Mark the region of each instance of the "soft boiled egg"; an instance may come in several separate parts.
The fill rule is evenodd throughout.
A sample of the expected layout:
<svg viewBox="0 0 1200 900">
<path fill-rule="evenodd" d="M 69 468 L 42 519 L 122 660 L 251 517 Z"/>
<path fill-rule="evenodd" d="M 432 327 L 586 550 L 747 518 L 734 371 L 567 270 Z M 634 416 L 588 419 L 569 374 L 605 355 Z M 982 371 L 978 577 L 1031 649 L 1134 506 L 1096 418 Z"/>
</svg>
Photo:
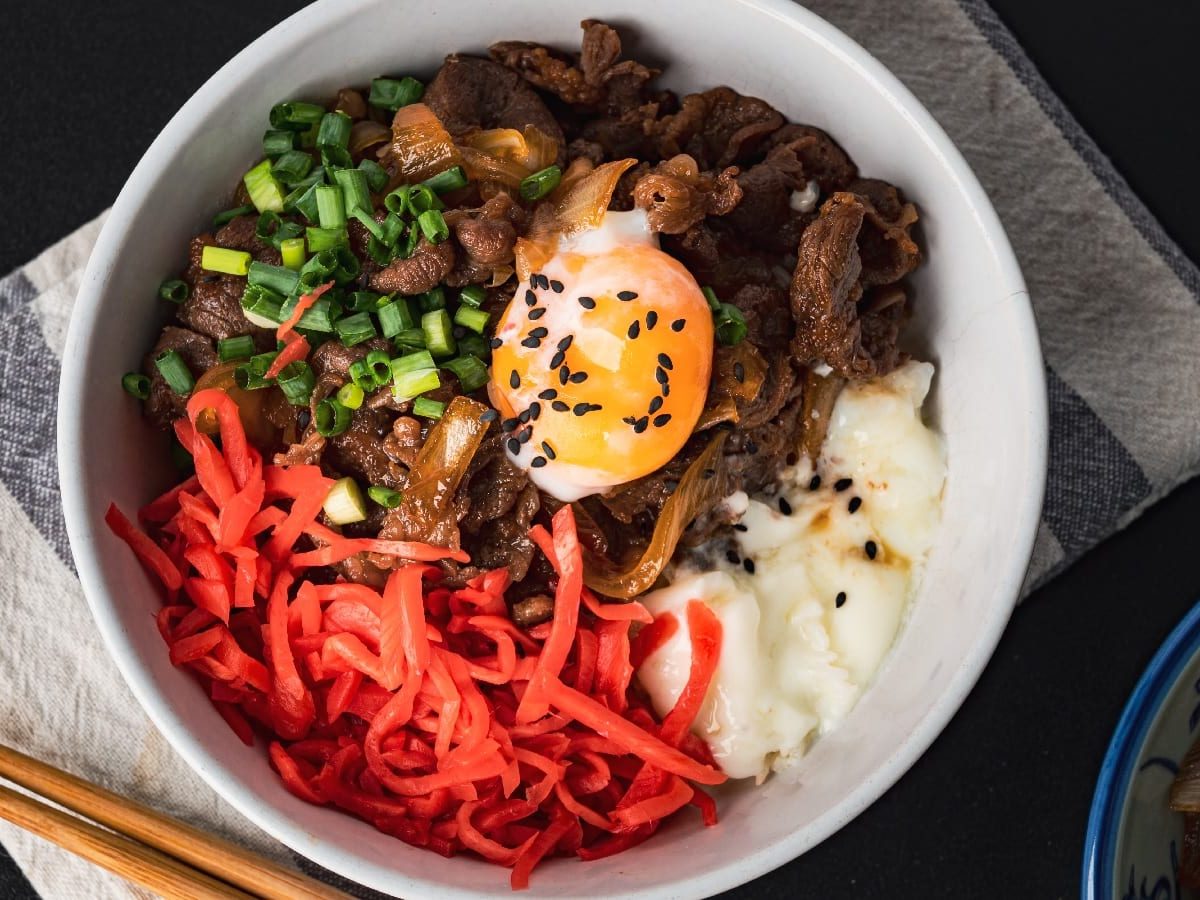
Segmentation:
<svg viewBox="0 0 1200 900">
<path fill-rule="evenodd" d="M 563 501 L 572 501 L 636 479 L 665 465 L 687 441 L 705 405 L 712 364 L 714 332 L 710 310 L 698 283 L 681 263 L 661 250 L 642 210 L 606 212 L 600 225 L 563 241 L 544 265 L 520 283 L 496 330 L 489 393 L 493 404 L 503 416 L 508 456 L 542 489 Z"/>
</svg>

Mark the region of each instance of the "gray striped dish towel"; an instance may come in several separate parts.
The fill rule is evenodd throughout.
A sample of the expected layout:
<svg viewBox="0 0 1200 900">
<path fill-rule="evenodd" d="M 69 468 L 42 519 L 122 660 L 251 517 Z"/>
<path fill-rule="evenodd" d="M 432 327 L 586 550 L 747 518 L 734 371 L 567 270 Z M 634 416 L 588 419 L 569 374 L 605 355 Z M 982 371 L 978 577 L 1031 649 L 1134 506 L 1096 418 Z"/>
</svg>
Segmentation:
<svg viewBox="0 0 1200 900">
<path fill-rule="evenodd" d="M 1051 426 L 1048 493 L 1026 591 L 1056 574 L 1200 467 L 1200 353 L 1200 275 L 1058 100 L 984 0 L 911 0 L 881 28 L 874 0 L 810 0 L 808 5 L 861 42 L 896 73 L 933 113 L 964 153 L 985 186 L 1012 238 L 1034 302 L 1048 369 Z M 0 456 L 0 562 L 9 576 L 0 592 L 0 618 L 7 634 L 0 644 L 0 740 L 297 866 L 301 861 L 235 813 L 177 758 L 134 702 L 96 635 L 72 566 L 59 504 L 53 411 L 43 386 L 57 382 L 65 331 L 81 272 L 101 224 L 102 215 L 0 282 Z M 38 891 L 50 897 L 126 898 L 135 893 L 128 885 L 10 826 L 0 824 L 0 841 Z M 1144 366 L 1140 348 L 1155 347 L 1155 367 Z"/>
</svg>

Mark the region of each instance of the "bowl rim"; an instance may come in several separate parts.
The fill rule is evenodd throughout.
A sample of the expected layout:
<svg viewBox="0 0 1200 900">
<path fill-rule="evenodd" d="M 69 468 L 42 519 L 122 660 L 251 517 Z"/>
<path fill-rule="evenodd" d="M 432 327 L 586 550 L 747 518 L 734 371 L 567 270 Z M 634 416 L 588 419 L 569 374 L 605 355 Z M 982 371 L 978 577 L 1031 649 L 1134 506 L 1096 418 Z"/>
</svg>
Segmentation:
<svg viewBox="0 0 1200 900">
<path fill-rule="evenodd" d="M 1081 900 L 1109 900 L 1114 896 L 1116 852 L 1126 799 L 1134 776 L 1134 766 L 1142 750 L 1150 728 L 1167 698 L 1179 682 L 1185 668 L 1200 650 L 1200 602 L 1197 602 L 1169 634 L 1143 672 L 1125 705 L 1109 743 L 1099 773 L 1087 824 L 1082 865 Z"/>
<path fill-rule="evenodd" d="M 995 602 L 989 603 L 959 666 L 920 723 L 872 774 L 853 787 L 839 804 L 818 815 L 806 828 L 707 873 L 686 875 L 660 889 L 633 888 L 621 896 L 658 897 L 704 897 L 743 884 L 794 859 L 841 828 L 889 789 L 933 743 L 965 700 L 992 655 L 1020 593 L 1039 525 L 1047 471 L 1048 407 L 1043 359 L 1028 291 L 1008 237 L 982 186 L 953 142 L 916 97 L 883 64 L 842 31 L 792 0 L 735 0 L 746 14 L 763 15 L 789 25 L 858 72 L 868 89 L 879 94 L 911 122 L 914 130 L 968 207 L 997 268 L 997 292 L 1012 309 L 1024 394 L 1020 405 L 1030 470 L 1011 546 L 1012 565 L 994 587 Z M 58 422 L 59 475 L 68 535 L 85 595 L 108 652 L 149 718 L 190 767 L 243 816 L 300 855 L 359 882 L 385 891 L 403 881 L 408 895 L 469 898 L 479 895 L 394 867 L 382 866 L 316 841 L 274 806 L 258 804 L 234 774 L 204 749 L 157 686 L 116 615 L 116 604 L 105 588 L 102 558 L 92 534 L 98 525 L 88 520 L 83 484 L 77 477 L 86 441 L 77 412 L 87 395 L 84 373 L 65 372 L 60 386 Z M 320 31 L 325 25 L 369 7 L 377 0 L 318 0 L 265 32 L 218 70 L 180 107 L 143 155 L 113 205 L 84 273 L 67 336 L 67 356 L 82 358 L 97 319 L 115 248 L 145 200 L 156 173 L 170 163 L 176 135 L 192 120 L 209 114 L 215 101 L 239 85 L 243 64 Z"/>
</svg>

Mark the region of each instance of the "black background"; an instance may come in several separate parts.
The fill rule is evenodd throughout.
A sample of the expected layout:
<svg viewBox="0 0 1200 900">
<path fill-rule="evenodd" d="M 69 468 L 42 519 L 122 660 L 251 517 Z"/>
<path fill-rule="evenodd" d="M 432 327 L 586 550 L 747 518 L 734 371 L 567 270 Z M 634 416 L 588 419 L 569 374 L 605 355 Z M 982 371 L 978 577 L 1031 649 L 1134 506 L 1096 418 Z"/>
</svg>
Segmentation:
<svg viewBox="0 0 1200 900">
<path fill-rule="evenodd" d="M 730 896 L 911 898 L 932 896 L 1051 898 L 1077 895 L 1084 829 L 1096 773 L 1122 704 L 1157 646 L 1200 593 L 1194 510 L 1200 509 L 1200 483 L 1194 481 L 1021 605 L 977 688 L 941 737 L 900 783 L 853 823 L 800 859 Z M 174 111 L 230 56 L 300 5 L 279 0 L 197 0 L 162 2 L 61 0 L 5 9 L 4 63 L 0 68 L 6 200 L 0 226 L 0 273 L 7 272 L 110 205 L 134 164 Z M 1200 188 L 1194 175 L 1200 130 L 1200 79 L 1194 77 L 1200 4 L 1179 0 L 1136 4 L 1094 0 L 994 0 L 995 7 L 1065 102 L 1193 260 L 1200 257 Z M 23 895 L 18 875 L 0 858 L 0 893 Z"/>
</svg>

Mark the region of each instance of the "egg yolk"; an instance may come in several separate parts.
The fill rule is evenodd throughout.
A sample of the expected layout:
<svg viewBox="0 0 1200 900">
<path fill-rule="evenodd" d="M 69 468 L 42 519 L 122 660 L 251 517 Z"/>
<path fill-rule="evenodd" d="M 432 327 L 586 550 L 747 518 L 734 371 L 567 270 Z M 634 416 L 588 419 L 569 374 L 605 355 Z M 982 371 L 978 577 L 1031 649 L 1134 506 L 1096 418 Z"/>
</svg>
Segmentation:
<svg viewBox="0 0 1200 900">
<path fill-rule="evenodd" d="M 705 297 L 686 267 L 650 243 L 618 243 L 597 253 L 561 251 L 519 286 L 497 329 L 489 391 L 493 403 L 504 417 L 508 453 L 543 489 L 567 502 L 652 473 L 670 460 L 687 441 L 705 405 L 713 357 L 713 322 Z"/>
</svg>

